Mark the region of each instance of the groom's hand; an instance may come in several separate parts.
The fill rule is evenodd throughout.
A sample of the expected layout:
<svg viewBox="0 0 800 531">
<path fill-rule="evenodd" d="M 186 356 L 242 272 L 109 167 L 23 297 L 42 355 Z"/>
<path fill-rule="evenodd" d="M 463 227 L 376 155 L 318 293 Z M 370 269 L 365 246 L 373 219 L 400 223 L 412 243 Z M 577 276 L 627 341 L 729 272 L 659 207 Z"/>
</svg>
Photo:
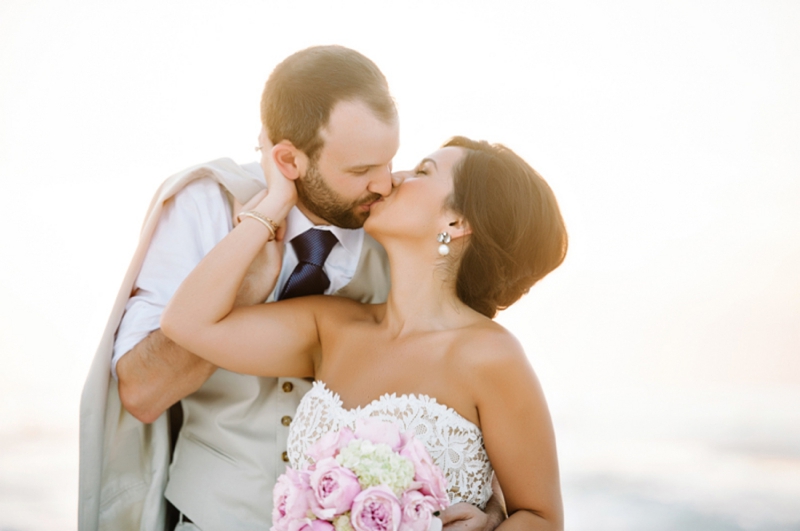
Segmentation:
<svg viewBox="0 0 800 531">
<path fill-rule="evenodd" d="M 494 531 L 507 517 L 503 493 L 497 478 L 493 474 L 492 481 L 492 490 L 493 494 L 487 503 L 485 512 L 470 504 L 464 503 L 457 503 L 448 508 L 440 515 L 445 531 Z"/>
<path fill-rule="evenodd" d="M 483 531 L 487 529 L 488 519 L 488 515 L 476 507 L 470 504 L 461 502 L 453 505 L 444 510 L 439 517 L 442 521 L 443 529 L 449 531 Z"/>
</svg>

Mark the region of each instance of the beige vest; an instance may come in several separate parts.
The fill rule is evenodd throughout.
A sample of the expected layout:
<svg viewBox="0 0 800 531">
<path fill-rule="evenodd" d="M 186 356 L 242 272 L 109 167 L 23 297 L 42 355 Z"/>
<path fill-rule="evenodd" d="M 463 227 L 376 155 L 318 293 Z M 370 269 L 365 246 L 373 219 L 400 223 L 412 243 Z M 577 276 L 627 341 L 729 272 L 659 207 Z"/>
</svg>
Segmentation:
<svg viewBox="0 0 800 531">
<path fill-rule="evenodd" d="M 286 428 L 281 421 L 284 416 L 291 416 L 298 394 L 304 392 L 308 384 L 301 380 L 250 377 L 219 370 L 197 392 L 184 400 L 184 426 L 176 446 L 173 464 L 169 466 L 169 427 L 166 413 L 149 426 L 139 422 L 121 406 L 116 383 L 110 375 L 110 363 L 115 334 L 165 202 L 188 183 L 198 178 L 211 178 L 217 181 L 240 203 L 244 203 L 265 185 L 230 159 L 220 159 L 179 172 L 163 182 L 151 203 L 137 248 L 118 295 L 85 384 L 81 404 L 79 510 L 78 531 L 160 531 L 164 529 L 166 506 L 164 494 L 205 531 L 243 529 L 268 529 L 270 522 L 271 492 L 276 476 L 283 472 L 281 454 L 285 449 Z M 382 302 L 388 293 L 388 264 L 385 253 L 378 243 L 366 235 L 355 278 L 336 294 L 367 302 Z M 292 392 L 284 392 L 284 383 L 292 382 Z"/>
</svg>

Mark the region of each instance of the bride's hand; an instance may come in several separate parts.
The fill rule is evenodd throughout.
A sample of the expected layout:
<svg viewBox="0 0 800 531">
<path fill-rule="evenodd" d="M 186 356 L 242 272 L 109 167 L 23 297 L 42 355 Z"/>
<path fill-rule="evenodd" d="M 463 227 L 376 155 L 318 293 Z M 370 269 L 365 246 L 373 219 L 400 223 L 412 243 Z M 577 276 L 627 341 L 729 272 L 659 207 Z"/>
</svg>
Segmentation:
<svg viewBox="0 0 800 531">
<path fill-rule="evenodd" d="M 293 180 L 286 177 L 279 169 L 275 161 L 275 148 L 266 135 L 265 131 L 262 129 L 259 138 L 259 146 L 262 154 L 261 165 L 265 178 L 269 195 L 273 200 L 278 199 L 281 203 L 286 204 L 290 207 L 295 205 L 297 201 L 297 193 L 296 186 Z"/>
</svg>

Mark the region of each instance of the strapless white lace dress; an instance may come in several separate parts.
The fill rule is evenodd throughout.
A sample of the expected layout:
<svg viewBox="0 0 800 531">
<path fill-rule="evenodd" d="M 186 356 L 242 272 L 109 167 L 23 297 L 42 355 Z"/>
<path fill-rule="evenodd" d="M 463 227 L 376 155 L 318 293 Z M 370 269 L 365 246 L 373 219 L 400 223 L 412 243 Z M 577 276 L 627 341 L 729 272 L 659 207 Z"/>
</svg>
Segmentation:
<svg viewBox="0 0 800 531">
<path fill-rule="evenodd" d="M 402 432 L 411 431 L 425 446 L 434 461 L 441 469 L 446 477 L 450 503 L 467 502 L 483 509 L 492 493 L 491 486 L 492 469 L 484 447 L 482 434 L 479 428 L 452 409 L 425 395 L 404 395 L 386 394 L 364 406 L 353 409 L 345 409 L 339 396 L 327 388 L 323 382 L 317 381 L 301 401 L 291 425 L 288 440 L 288 453 L 290 465 L 297 470 L 311 462 L 304 452 L 325 433 L 347 427 L 354 429 L 357 418 L 372 418 L 395 423 Z"/>
</svg>

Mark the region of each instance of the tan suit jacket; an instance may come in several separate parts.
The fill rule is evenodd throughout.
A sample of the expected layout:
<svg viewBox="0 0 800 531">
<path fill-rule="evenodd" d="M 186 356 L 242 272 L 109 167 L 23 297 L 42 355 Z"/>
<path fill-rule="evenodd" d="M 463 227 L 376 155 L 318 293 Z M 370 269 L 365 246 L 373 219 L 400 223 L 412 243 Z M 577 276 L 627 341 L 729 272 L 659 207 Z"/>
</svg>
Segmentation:
<svg viewBox="0 0 800 531">
<path fill-rule="evenodd" d="M 166 510 L 165 495 L 204 531 L 269 528 L 271 492 L 276 476 L 283 472 L 281 453 L 285 446 L 285 434 L 274 426 L 282 426 L 281 419 L 292 414 L 297 401 L 286 393 L 284 384 L 291 383 L 295 394 L 308 388 L 305 381 L 293 379 L 258 378 L 218 370 L 199 391 L 183 400 L 184 423 L 170 468 L 168 419 L 165 413 L 149 426 L 139 422 L 122 407 L 115 380 L 111 377 L 110 364 L 115 334 L 161 214 L 163 204 L 192 180 L 211 177 L 225 188 L 233 198 L 244 204 L 265 185 L 230 159 L 220 159 L 176 173 L 164 182 L 151 202 L 138 245 L 118 295 L 86 381 L 81 402 L 79 510 L 79 531 L 160 531 L 164 529 Z M 356 273 L 352 281 L 336 294 L 365 302 L 383 302 L 388 294 L 388 263 L 384 250 L 366 234 Z"/>
</svg>

